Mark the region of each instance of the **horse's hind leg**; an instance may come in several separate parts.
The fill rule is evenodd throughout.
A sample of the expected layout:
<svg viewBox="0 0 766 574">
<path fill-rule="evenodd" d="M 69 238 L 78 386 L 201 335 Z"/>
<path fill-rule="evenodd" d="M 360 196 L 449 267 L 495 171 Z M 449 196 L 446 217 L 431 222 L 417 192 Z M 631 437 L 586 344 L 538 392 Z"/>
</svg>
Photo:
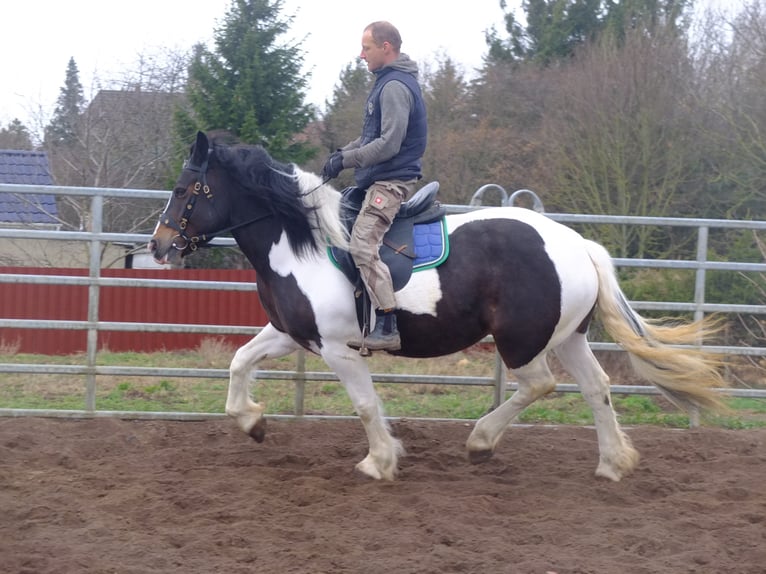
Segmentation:
<svg viewBox="0 0 766 574">
<path fill-rule="evenodd" d="M 518 389 L 512 396 L 497 408 L 480 419 L 476 424 L 467 441 L 466 446 L 470 461 L 474 463 L 484 462 L 492 456 L 496 446 L 506 428 L 515 418 L 518 414 L 537 399 L 550 392 L 555 388 L 555 381 L 547 364 L 546 355 L 542 354 L 525 366 L 511 371 L 518 382 Z"/>
<path fill-rule="evenodd" d="M 259 442 L 263 441 L 265 434 L 265 421 L 263 417 L 264 409 L 262 405 L 253 401 L 249 394 L 251 373 L 256 369 L 258 362 L 268 357 L 278 357 L 286 355 L 298 349 L 298 344 L 285 334 L 276 330 L 269 322 L 257 336 L 237 350 L 230 366 L 230 380 L 226 404 L 226 413 L 236 419 L 238 426 L 246 433 Z"/>
<path fill-rule="evenodd" d="M 404 453 L 400 441 L 391 435 L 388 423 L 384 417 L 382 406 L 374 388 L 367 363 L 358 353 L 347 346 L 344 339 L 339 343 L 328 341 L 322 349 L 322 357 L 328 365 L 338 376 L 344 386 L 365 429 L 369 444 L 369 454 L 356 465 L 357 470 L 374 479 L 393 480 L 398 470 L 398 457 Z"/>
<path fill-rule="evenodd" d="M 598 363 L 589 346 L 585 334 L 575 333 L 554 350 L 562 365 L 575 379 L 584 398 L 592 409 L 598 440 L 600 457 L 598 466 L 595 474 L 616 481 L 632 471 L 638 463 L 639 455 L 619 426 L 611 401 L 609 385 L 609 378 Z"/>
</svg>

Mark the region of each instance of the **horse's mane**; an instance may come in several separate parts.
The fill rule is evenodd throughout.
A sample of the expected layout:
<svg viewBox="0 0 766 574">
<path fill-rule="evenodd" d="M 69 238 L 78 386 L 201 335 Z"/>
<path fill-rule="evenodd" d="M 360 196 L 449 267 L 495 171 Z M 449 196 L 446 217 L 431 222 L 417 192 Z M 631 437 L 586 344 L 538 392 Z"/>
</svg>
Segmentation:
<svg viewBox="0 0 766 574">
<path fill-rule="evenodd" d="M 341 194 L 331 186 L 323 183 L 319 176 L 302 170 L 295 165 L 275 161 L 262 146 L 240 144 L 236 145 L 221 145 L 217 140 L 213 143 L 214 151 L 211 157 L 211 168 L 215 160 L 228 171 L 229 176 L 241 185 L 247 193 L 255 194 L 258 200 L 270 208 L 285 230 L 292 250 L 299 256 L 329 245 L 348 248 L 348 234 L 340 216 L 340 206 Z"/>
</svg>

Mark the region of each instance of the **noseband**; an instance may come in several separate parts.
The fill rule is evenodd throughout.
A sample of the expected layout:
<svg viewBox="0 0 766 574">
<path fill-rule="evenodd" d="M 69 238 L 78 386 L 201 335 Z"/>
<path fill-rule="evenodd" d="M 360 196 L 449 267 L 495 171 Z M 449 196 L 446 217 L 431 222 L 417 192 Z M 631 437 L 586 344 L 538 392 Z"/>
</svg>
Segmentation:
<svg viewBox="0 0 766 574">
<path fill-rule="evenodd" d="M 194 164 L 190 158 L 186 161 L 183 169 L 198 173 L 191 195 L 186 204 L 180 219 L 177 223 L 172 219 L 167 210 L 162 213 L 159 218 L 160 223 L 177 231 L 176 237 L 183 239 L 185 243 L 179 246 L 174 240 L 172 245 L 176 250 L 183 251 L 188 247 L 192 252 L 204 246 L 217 236 L 271 216 L 271 213 L 263 214 L 239 224 L 233 225 L 215 232 L 196 235 L 189 237 L 186 232 L 188 224 L 201 192 L 207 200 L 212 202 L 213 194 L 208 185 L 206 178 L 210 156 L 214 149 L 210 149 L 207 156 L 201 165 Z"/>
<path fill-rule="evenodd" d="M 206 181 L 206 176 L 209 158 L 212 151 L 210 149 L 208 155 L 200 166 L 192 163 L 191 159 L 187 160 L 184 166 L 185 170 L 196 172 L 200 174 L 197 179 L 194 185 L 191 196 L 186 203 L 184 210 L 178 223 L 172 219 L 167 210 L 162 213 L 159 218 L 160 223 L 177 231 L 176 237 L 183 239 L 185 243 L 180 246 L 174 241 L 172 245 L 175 249 L 182 251 L 189 247 L 191 251 L 195 251 L 201 246 L 209 242 L 214 235 L 202 234 L 189 237 L 186 233 L 189 220 L 193 212 L 201 191 L 208 200 L 212 201 L 213 195 Z"/>
</svg>

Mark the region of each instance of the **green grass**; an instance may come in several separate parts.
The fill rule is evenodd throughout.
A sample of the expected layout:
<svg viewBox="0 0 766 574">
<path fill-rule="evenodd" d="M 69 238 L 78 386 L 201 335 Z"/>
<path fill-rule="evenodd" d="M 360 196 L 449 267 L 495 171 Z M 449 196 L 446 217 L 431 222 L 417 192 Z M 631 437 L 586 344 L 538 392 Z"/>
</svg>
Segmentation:
<svg viewBox="0 0 766 574">
<path fill-rule="evenodd" d="M 103 410 L 223 413 L 228 382 L 225 378 L 203 379 L 152 377 L 98 376 L 96 390 L 96 409 Z M 389 416 L 476 419 L 492 409 L 493 387 L 424 384 L 376 383 L 376 389 Z M 85 377 L 66 375 L 29 375 L 0 373 L 0 408 L 49 409 L 84 409 Z M 369 359 L 372 373 L 492 377 L 495 366 L 495 353 L 482 349 L 470 350 L 438 359 L 402 360 L 379 353 Z M 212 340 L 205 340 L 198 349 L 182 352 L 132 353 L 99 352 L 97 363 L 106 366 L 169 367 L 226 369 L 234 350 Z M 647 424 L 674 427 L 689 427 L 688 417 L 657 396 L 635 395 L 614 395 L 613 402 L 621 423 L 625 425 Z M 578 393 L 553 393 L 529 406 L 519 417 L 519 422 L 531 423 L 592 425 L 593 418 L 589 407 Z M 354 410 L 342 385 L 333 381 L 308 381 L 305 386 L 304 413 L 311 414 L 354 415 Z M 729 415 L 704 420 L 703 424 L 735 429 L 766 426 L 766 400 L 736 398 L 726 400 L 733 412 Z M 290 414 L 294 412 L 295 383 L 288 380 L 263 380 L 252 387 L 254 399 L 265 403 L 269 414 Z M 59 357 L 0 353 L 0 363 L 85 364 L 84 356 Z M 296 360 L 293 356 L 267 361 L 258 367 L 262 370 L 296 370 Z M 306 371 L 329 371 L 318 357 L 306 356 Z M 619 373 L 620 369 L 604 365 L 616 384 L 629 384 Z M 560 376 L 559 383 L 572 382 Z"/>
</svg>

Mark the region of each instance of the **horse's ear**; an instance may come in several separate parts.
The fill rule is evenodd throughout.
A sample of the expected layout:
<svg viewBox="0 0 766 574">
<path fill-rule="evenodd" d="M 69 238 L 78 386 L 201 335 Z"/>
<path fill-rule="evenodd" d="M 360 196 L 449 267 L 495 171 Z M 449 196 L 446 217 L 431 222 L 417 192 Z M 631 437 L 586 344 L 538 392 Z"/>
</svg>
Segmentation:
<svg viewBox="0 0 766 574">
<path fill-rule="evenodd" d="M 193 164 L 200 165 L 208 158 L 209 142 L 206 134 L 201 131 L 197 132 L 196 140 L 192 147 L 190 160 Z"/>
</svg>

